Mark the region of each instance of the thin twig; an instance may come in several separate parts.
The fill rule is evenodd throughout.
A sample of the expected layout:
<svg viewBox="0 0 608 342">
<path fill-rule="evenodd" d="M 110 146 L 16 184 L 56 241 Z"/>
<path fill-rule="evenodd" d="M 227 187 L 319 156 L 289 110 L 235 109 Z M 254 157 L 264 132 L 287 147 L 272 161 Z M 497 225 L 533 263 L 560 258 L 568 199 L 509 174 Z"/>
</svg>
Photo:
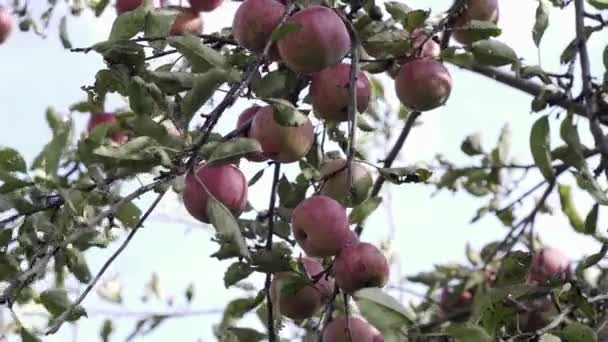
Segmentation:
<svg viewBox="0 0 608 342">
<path fill-rule="evenodd" d="M 86 288 L 71 306 L 58 317 L 54 320 L 54 324 L 47 330 L 45 334 L 48 335 L 52 334 L 58 331 L 61 326 L 76 307 L 79 306 L 86 297 L 95 286 L 105 272 L 117 257 L 121 254 L 131 241 L 137 232 L 143 225 L 145 221 L 153 211 L 166 193 L 164 189 L 156 198 L 128 235 L 121 245 L 109 258 L 98 272 L 92 281 L 88 284 Z"/>
<path fill-rule="evenodd" d="M 275 165 L 268 211 L 268 232 L 265 249 L 271 252 L 273 244 L 274 226 L 274 221 L 277 191 L 280 178 L 281 163 L 277 162 Z M 269 342 L 274 342 L 276 339 L 274 328 L 273 306 L 271 298 L 271 291 L 272 273 L 268 272 L 266 275 L 265 288 L 267 304 L 267 323 Z"/>
<path fill-rule="evenodd" d="M 402 149 L 406 140 L 410 133 L 417 119 L 422 113 L 415 111 L 410 113 L 398 138 L 387 156 L 384 160 L 383 167 L 386 168 L 390 168 L 395 160 L 399 153 Z M 378 196 L 380 192 L 385 181 L 385 178 L 381 175 L 379 175 L 373 186 L 372 191 L 370 196 L 373 197 Z M 358 225 L 355 230 L 356 234 L 360 236 L 363 230 L 363 225 Z"/>
</svg>

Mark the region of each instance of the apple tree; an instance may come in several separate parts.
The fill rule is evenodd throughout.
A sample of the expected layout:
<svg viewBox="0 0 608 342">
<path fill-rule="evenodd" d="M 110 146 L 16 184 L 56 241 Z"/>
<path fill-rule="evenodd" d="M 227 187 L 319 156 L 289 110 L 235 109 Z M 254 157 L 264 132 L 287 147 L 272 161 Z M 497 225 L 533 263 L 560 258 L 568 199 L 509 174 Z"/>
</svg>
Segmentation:
<svg viewBox="0 0 608 342">
<path fill-rule="evenodd" d="M 264 276 L 248 297 L 230 300 L 213 332 L 219 341 L 280 341 L 294 339 L 331 342 L 428 341 L 608 341 L 608 272 L 600 262 L 608 251 L 605 214 L 608 167 L 608 73 L 593 75 L 591 65 L 608 66 L 608 46 L 601 61 L 591 58 L 587 40 L 606 34 L 608 2 L 604 0 L 537 0 L 536 21 L 529 37 L 539 47 L 553 11 L 571 11 L 575 29 L 560 56 L 561 70 L 549 70 L 528 62 L 501 40 L 499 0 L 455 0 L 450 7 L 435 13 L 412 1 L 336 0 L 244 0 L 219 32 L 207 32 L 204 19 L 220 11 L 223 0 L 153 1 L 143 0 L 67 0 L 68 16 L 117 11 L 108 39 L 87 47 L 71 47 L 66 16 L 60 22 L 60 39 L 67 53 L 99 54 L 106 64 L 83 90 L 87 100 L 75 102 L 67 116 L 49 109 L 45 115 L 53 136 L 30 164 L 12 147 L 0 148 L 0 301 L 13 315 L 13 324 L 3 326 L 2 335 L 38 342 L 75 321 L 87 319 L 86 299 L 168 192 L 177 193 L 188 213 L 202 225 L 213 226 L 217 248 L 208 257 L 226 261 L 225 273 L 209 278 L 233 288 L 255 274 Z M 366 219 L 379 213 L 386 184 L 404 191 L 413 185 L 480 198 L 486 204 L 474 211 L 473 224 L 484 216 L 495 216 L 507 232 L 479 250 L 466 249 L 468 265 L 439 265 L 425 273 L 408 275 L 407 281 L 422 286 L 426 291 L 415 303 L 403 303 L 382 289 L 394 280 L 386 248 L 365 241 Z M 441 157 L 411 166 L 395 162 L 420 119 L 442 105 L 449 108 L 453 82 L 448 64 L 529 94 L 534 121 L 529 134 L 529 163 L 519 165 L 509 155 L 509 131 L 504 129 L 496 147 L 482 146 L 478 135 L 465 136 L 460 149 L 471 159 L 467 166 Z M 561 250 L 543 244 L 534 227 L 539 215 L 565 215 L 574 232 L 596 239 L 600 248 L 574 264 Z M 11 32 L 17 28 L 44 36 L 58 1 L 50 1 L 41 17 L 33 17 L 27 1 L 13 0 L 0 9 L 0 44 L 11 44 Z M 46 309 L 44 324 L 33 324 L 15 314 L 15 308 L 34 303 Z M 221 135 L 216 127 L 233 109 L 236 102 L 247 103 L 231 133 Z M 88 250 L 119 246 L 100 269 L 91 269 L 87 262 Z M 104 105 L 109 94 L 119 94 L 128 100 L 128 110 L 109 112 Z M 137 322 L 133 336 L 155 329 L 167 317 L 157 316 Z M 385 136 L 387 155 L 375 159 L 366 138 Z M 86 131 L 75 134 L 72 116 L 79 112 L 90 117 Z M 578 212 L 574 196 L 590 196 L 595 202 L 588 214 Z M 257 314 L 264 330 L 238 324 L 247 313 Z M 393 87 L 401 106 L 394 109 L 384 94 L 386 85 Z M 100 327 L 103 341 L 111 340 L 112 316 Z M 561 213 L 546 205 L 549 196 L 559 196 Z M 87 285 L 76 295 L 66 288 L 73 281 Z M 261 177 L 273 177 L 270 188 L 255 187 Z M 523 190 L 521 180 L 537 177 L 538 184 Z M 397 133 L 387 119 L 398 117 L 402 123 Z M 257 173 L 245 174 L 242 164 L 257 166 Z M 265 198 L 264 204 L 250 201 L 252 192 Z M 140 197 L 152 197 L 151 205 L 141 206 Z M 576 179 L 574 187 L 562 181 Z"/>
</svg>

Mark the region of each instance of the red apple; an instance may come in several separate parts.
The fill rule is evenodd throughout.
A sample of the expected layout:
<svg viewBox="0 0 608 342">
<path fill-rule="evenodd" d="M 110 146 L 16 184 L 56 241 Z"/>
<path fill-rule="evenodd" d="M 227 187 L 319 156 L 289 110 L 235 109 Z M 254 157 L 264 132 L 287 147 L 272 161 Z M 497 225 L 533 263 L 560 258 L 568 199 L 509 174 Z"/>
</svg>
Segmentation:
<svg viewBox="0 0 608 342">
<path fill-rule="evenodd" d="M 334 273 L 336 281 L 341 290 L 347 293 L 352 293 L 360 289 L 368 287 L 382 287 L 387 283 L 389 276 L 389 265 L 387 260 L 383 253 L 375 246 L 371 244 L 363 242 L 348 245 L 342 249 L 335 259 L 334 264 Z"/>
<path fill-rule="evenodd" d="M 539 283 L 544 283 L 550 280 L 563 279 L 570 273 L 570 259 L 562 252 L 555 248 L 544 248 L 533 255 L 531 263 L 530 274 L 530 280 Z"/>
<path fill-rule="evenodd" d="M 258 110 L 253 119 L 249 133 L 251 138 L 258 140 L 261 144 L 264 155 L 270 159 L 284 163 L 289 163 L 297 161 L 306 155 L 314 141 L 314 135 L 312 123 L 307 119 L 305 123 L 299 126 L 282 126 L 274 120 L 273 106 L 265 106 Z"/>
<path fill-rule="evenodd" d="M 117 14 L 120 15 L 126 12 L 134 10 L 140 6 L 144 3 L 144 0 L 117 0 L 115 5 Z"/>
<path fill-rule="evenodd" d="M 257 105 L 254 105 L 242 112 L 238 118 L 237 123 L 237 129 L 241 127 L 246 124 L 251 125 L 253 118 L 261 107 Z M 253 153 L 246 156 L 246 159 L 256 162 L 261 162 L 267 160 L 266 156 L 262 153 Z M 247 137 L 249 136 L 250 126 L 244 134 L 243 132 L 242 136 Z"/>
<path fill-rule="evenodd" d="M 323 342 L 383 342 L 385 337 L 372 325 L 362 318 L 358 316 L 348 316 L 348 322 L 346 316 L 341 316 L 331 321 L 326 327 L 323 333 Z"/>
<path fill-rule="evenodd" d="M 339 62 L 350 50 L 350 38 L 347 29 L 339 16 L 331 9 L 321 6 L 312 6 L 298 12 L 289 18 L 286 22 L 300 25 L 299 29 L 288 33 L 277 42 L 281 58 L 291 70 L 302 73 L 313 73 Z"/>
<path fill-rule="evenodd" d="M 234 37 L 241 47 L 245 48 L 257 53 L 262 53 L 274 29 L 279 23 L 286 9 L 284 5 L 276 0 L 245 0 L 239 7 L 234 16 L 232 29 Z M 274 55 L 278 54 L 276 43 L 271 49 Z"/>
<path fill-rule="evenodd" d="M 470 44 L 474 41 L 471 36 L 467 34 L 465 30 L 459 30 L 458 28 L 464 27 L 472 20 L 497 22 L 499 18 L 499 11 L 498 0 L 467 0 L 465 9 L 455 23 L 453 34 L 454 39 L 463 44 Z"/>
<path fill-rule="evenodd" d="M 368 196 L 373 184 L 373 180 L 371 175 L 367 168 L 361 163 L 357 162 L 353 162 L 351 167 L 353 192 L 349 187 L 348 176 L 348 171 L 346 167 L 346 159 L 331 159 L 324 162 L 321 167 L 320 172 L 322 180 L 320 194 L 330 197 L 338 201 L 342 204 L 350 207 L 355 206 L 363 202 Z"/>
<path fill-rule="evenodd" d="M 171 28 L 170 35 L 180 35 L 188 33 L 195 34 L 200 34 L 203 29 L 203 23 L 202 18 L 199 13 L 195 12 L 191 9 L 187 8 L 182 8 L 176 18 Z"/>
<path fill-rule="evenodd" d="M 353 236 L 349 227 L 349 223 L 345 208 L 336 201 L 326 196 L 318 195 L 306 199 L 299 203 L 292 213 L 292 228 L 294 236 L 300 247 L 310 256 L 325 257 L 336 255 L 345 245 L 352 241 Z"/>
<path fill-rule="evenodd" d="M 8 8 L 0 6 L 0 44 L 1 44 L 7 40 L 12 31 L 13 21 L 10 10 Z"/>
<path fill-rule="evenodd" d="M 212 11 L 218 7 L 222 4 L 223 0 L 189 0 L 190 5 L 192 9 L 198 12 L 202 12 L 200 11 L 207 12 Z"/>
<path fill-rule="evenodd" d="M 194 173 L 188 173 L 185 180 L 185 185 L 183 193 L 183 198 L 184 204 L 187 210 L 192 216 L 198 220 L 206 223 L 210 223 L 207 213 L 207 202 L 210 195 L 238 216 L 247 205 L 248 197 L 248 187 L 246 178 L 240 170 L 235 166 L 230 164 L 219 166 L 209 166 L 203 164 L 198 167 Z"/>
<path fill-rule="evenodd" d="M 451 92 L 451 77 L 448 71 L 442 63 L 436 60 L 428 58 L 414 60 L 402 65 L 395 80 L 395 87 L 397 95 L 402 104 L 413 110 L 420 111 L 426 111 L 434 109 L 444 104 L 447 100 Z"/>
<path fill-rule="evenodd" d="M 128 137 L 126 132 L 118 130 L 116 126 L 118 122 L 114 114 L 110 113 L 91 113 L 88 123 L 87 127 L 87 131 L 90 132 L 97 126 L 101 124 L 107 123 L 111 125 L 111 126 L 108 130 L 107 136 L 113 141 L 119 144 L 127 143 Z"/>
<path fill-rule="evenodd" d="M 313 107 L 318 116 L 326 120 L 337 121 L 348 121 L 348 110 L 349 98 L 348 91 L 350 76 L 350 64 L 339 63 L 328 67 L 313 75 L 310 91 Z M 357 112 L 363 112 L 367 110 L 371 95 L 371 85 L 365 73 L 359 71 L 356 82 L 357 108 Z"/>
<path fill-rule="evenodd" d="M 272 301 L 279 306 L 279 312 L 285 316 L 295 320 L 299 320 L 312 317 L 328 300 L 334 288 L 334 282 L 332 278 L 328 278 L 323 274 L 316 283 L 305 286 L 294 293 L 283 293 L 283 285 L 296 275 L 288 272 L 283 272 L 275 275 L 272 282 L 271 287 L 273 296 Z M 324 270 L 323 265 L 316 259 L 308 257 L 304 257 L 301 261 L 309 278 L 314 281 L 314 277 L 321 274 Z"/>
</svg>

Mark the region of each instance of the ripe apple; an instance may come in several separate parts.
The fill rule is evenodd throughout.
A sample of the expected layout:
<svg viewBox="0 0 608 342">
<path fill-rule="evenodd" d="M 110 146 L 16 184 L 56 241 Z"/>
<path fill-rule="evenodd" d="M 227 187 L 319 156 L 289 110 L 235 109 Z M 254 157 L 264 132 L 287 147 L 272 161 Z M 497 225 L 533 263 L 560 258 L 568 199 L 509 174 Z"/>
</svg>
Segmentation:
<svg viewBox="0 0 608 342">
<path fill-rule="evenodd" d="M 218 7 L 222 4 L 223 0 L 189 0 L 190 5 L 193 10 L 199 12 L 204 11 L 202 12 L 207 12 L 212 11 Z"/>
<path fill-rule="evenodd" d="M 261 107 L 257 105 L 253 105 L 244 111 L 240 114 L 237 120 L 237 129 L 248 123 L 251 125 L 253 118 Z M 260 162 L 264 161 L 268 159 L 263 153 L 253 153 L 246 156 L 249 161 Z M 241 135 L 245 137 L 249 136 L 250 127 L 248 130 Z"/>
<path fill-rule="evenodd" d="M 117 14 L 120 15 L 126 12 L 134 10 L 140 6 L 144 3 L 144 0 L 117 0 L 115 5 Z"/>
<path fill-rule="evenodd" d="M 284 163 L 289 163 L 297 161 L 306 155 L 314 142 L 314 135 L 312 123 L 307 119 L 305 123 L 299 126 L 282 126 L 274 120 L 274 108 L 269 105 L 259 109 L 255 115 L 249 132 L 250 136 L 260 142 L 264 155 L 270 159 Z"/>
<path fill-rule="evenodd" d="M 194 12 L 191 8 L 182 8 L 176 18 L 171 28 L 170 35 L 182 35 L 188 33 L 195 34 L 200 34 L 203 29 L 203 23 L 202 18 L 198 12 Z"/>
<path fill-rule="evenodd" d="M 297 275 L 287 272 L 283 272 L 275 275 L 271 285 L 272 302 L 279 306 L 279 310 L 281 314 L 295 320 L 299 320 L 312 317 L 327 301 L 331 295 L 334 285 L 333 279 L 322 275 L 316 283 L 304 286 L 294 293 L 283 293 L 284 285 L 292 278 Z M 324 270 L 323 265 L 316 259 L 304 256 L 301 260 L 308 277 L 313 280 L 315 276 L 321 274 Z"/>
<path fill-rule="evenodd" d="M 323 333 L 323 342 L 384 342 L 384 337 L 376 328 L 361 317 L 357 316 L 348 316 L 348 322 L 344 315 L 333 320 L 328 324 Z"/>
<path fill-rule="evenodd" d="M 118 122 L 114 114 L 112 113 L 91 113 L 88 123 L 87 127 L 87 131 L 90 132 L 97 126 L 101 124 L 107 123 L 112 126 L 108 129 L 107 136 L 113 141 L 119 144 L 123 144 L 127 142 L 128 138 L 127 132 L 118 130 L 116 126 Z"/>
<path fill-rule="evenodd" d="M 13 26 L 11 13 L 9 9 L 5 7 L 0 7 L 0 44 L 1 44 L 7 40 L 12 31 L 12 26 Z"/>
<path fill-rule="evenodd" d="M 451 85 L 452 81 L 449 72 L 441 62 L 430 58 L 423 58 L 414 60 L 402 65 L 395 80 L 395 87 L 397 95 L 402 104 L 413 110 L 420 111 L 426 111 L 434 109 L 444 104 L 447 100 L 451 92 Z"/>
<path fill-rule="evenodd" d="M 565 279 L 568 275 L 570 271 L 570 260 L 563 252 L 555 248 L 545 248 L 533 254 L 530 270 L 530 280 L 541 284 L 550 280 Z"/>
<path fill-rule="evenodd" d="M 310 256 L 325 257 L 336 255 L 345 245 L 352 241 L 353 236 L 349 228 L 349 223 L 345 208 L 336 201 L 329 197 L 321 195 L 317 195 L 306 199 L 298 204 L 292 213 L 292 228 L 294 236 L 300 247 Z"/>
<path fill-rule="evenodd" d="M 342 249 L 335 259 L 334 264 L 334 273 L 336 281 L 341 290 L 347 293 L 352 293 L 360 289 L 368 287 L 382 287 L 387 283 L 389 276 L 389 265 L 387 260 L 383 253 L 375 246 L 369 243 L 361 242 L 348 245 Z"/>
<path fill-rule="evenodd" d="M 499 11 L 498 0 L 467 0 L 465 9 L 458 19 L 455 22 L 453 34 L 454 39 L 463 44 L 470 44 L 473 42 L 473 38 L 463 30 L 458 30 L 458 28 L 464 27 L 473 20 L 497 22 L 499 18 Z"/>
<path fill-rule="evenodd" d="M 367 168 L 362 163 L 356 162 L 352 163 L 351 171 L 353 191 L 350 191 L 348 179 L 348 171 L 346 167 L 346 159 L 331 159 L 324 162 L 321 167 L 320 172 L 322 180 L 320 194 L 328 196 L 349 207 L 355 206 L 363 202 L 368 196 L 373 184 L 373 180 L 371 175 Z"/>
<path fill-rule="evenodd" d="M 348 111 L 349 97 L 348 92 L 351 64 L 338 63 L 328 67 L 313 75 L 311 85 L 310 91 L 313 107 L 318 116 L 326 120 L 341 122 L 342 121 L 348 121 Z M 365 73 L 359 71 L 356 82 L 357 108 L 357 112 L 364 112 L 368 107 L 371 95 L 371 88 L 370 83 Z"/>
<path fill-rule="evenodd" d="M 280 56 L 287 66 L 295 72 L 306 73 L 311 73 L 319 71 L 331 65 L 339 62 L 348 52 L 350 48 L 350 38 L 347 29 L 339 16 L 331 9 L 321 6 L 312 6 L 298 12 L 290 17 L 286 22 L 300 25 L 298 29 L 288 33 L 277 42 Z"/>
<path fill-rule="evenodd" d="M 197 167 L 195 173 L 187 173 L 183 195 L 184 205 L 189 213 L 198 220 L 206 223 L 210 223 L 207 213 L 207 203 L 210 194 L 230 210 L 237 216 L 245 209 L 248 199 L 248 187 L 246 178 L 240 170 L 235 166 L 231 164 L 219 166 L 209 166 L 202 164 Z"/>
<path fill-rule="evenodd" d="M 239 7 L 234 16 L 232 29 L 234 37 L 241 47 L 245 48 L 257 53 L 262 53 L 274 29 L 279 23 L 286 9 L 282 3 L 276 0 L 245 0 Z M 271 49 L 273 56 L 279 54 L 275 43 Z"/>
</svg>

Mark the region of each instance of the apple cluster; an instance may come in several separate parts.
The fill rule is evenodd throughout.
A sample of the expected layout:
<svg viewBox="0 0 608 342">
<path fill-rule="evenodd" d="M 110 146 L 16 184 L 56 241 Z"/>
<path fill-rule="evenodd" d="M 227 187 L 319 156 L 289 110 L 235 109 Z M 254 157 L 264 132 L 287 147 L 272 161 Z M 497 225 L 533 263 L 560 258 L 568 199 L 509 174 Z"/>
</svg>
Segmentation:
<svg viewBox="0 0 608 342">
<path fill-rule="evenodd" d="M 558 248 L 546 247 L 534 252 L 531 258 L 527 281 L 529 285 L 545 287 L 567 280 L 571 274 L 570 259 Z M 543 327 L 549 323 L 551 317 L 555 315 L 555 306 L 548 295 L 533 299 L 527 304 L 527 311 L 517 315 L 517 328 L 524 332 L 533 332 Z M 472 307 L 477 287 L 464 288 L 460 286 L 447 286 L 442 289 L 439 298 L 439 315 L 443 317 L 451 317 L 455 314 L 464 312 Z M 496 276 L 495 271 L 486 270 L 483 285 L 490 287 L 495 286 Z"/>
</svg>

